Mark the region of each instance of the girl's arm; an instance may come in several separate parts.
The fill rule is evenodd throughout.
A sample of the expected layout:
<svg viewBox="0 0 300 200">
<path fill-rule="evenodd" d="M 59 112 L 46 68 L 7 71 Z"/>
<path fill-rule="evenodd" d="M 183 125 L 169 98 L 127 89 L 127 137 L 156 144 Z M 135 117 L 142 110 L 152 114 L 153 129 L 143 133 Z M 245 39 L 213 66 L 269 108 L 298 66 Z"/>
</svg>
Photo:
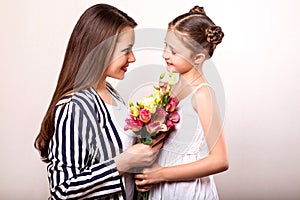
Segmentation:
<svg viewBox="0 0 300 200">
<path fill-rule="evenodd" d="M 200 160 L 191 163 L 168 167 L 160 168 L 151 172 L 146 173 L 142 174 L 137 174 L 135 177 L 138 188 L 143 188 L 143 186 L 163 182 L 183 181 L 188 180 L 192 180 L 197 178 L 206 176 L 218 173 L 224 171 L 228 169 L 228 161 L 226 144 L 222 126 L 217 109 L 216 103 L 210 90 L 206 87 L 201 87 L 195 94 L 192 100 L 192 104 L 196 112 L 197 112 L 203 128 L 208 146 L 210 152 L 208 156 Z"/>
</svg>

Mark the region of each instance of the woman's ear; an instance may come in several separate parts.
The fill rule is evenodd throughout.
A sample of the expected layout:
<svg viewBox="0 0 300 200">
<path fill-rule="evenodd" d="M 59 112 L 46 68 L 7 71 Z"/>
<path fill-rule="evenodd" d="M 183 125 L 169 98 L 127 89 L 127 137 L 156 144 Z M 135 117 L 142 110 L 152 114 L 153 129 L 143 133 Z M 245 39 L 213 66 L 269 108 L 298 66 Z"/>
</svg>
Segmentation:
<svg viewBox="0 0 300 200">
<path fill-rule="evenodd" d="M 199 53 L 195 55 L 194 58 L 194 62 L 196 66 L 197 64 L 197 66 L 201 64 L 201 66 L 206 59 L 206 57 L 204 53 Z"/>
</svg>

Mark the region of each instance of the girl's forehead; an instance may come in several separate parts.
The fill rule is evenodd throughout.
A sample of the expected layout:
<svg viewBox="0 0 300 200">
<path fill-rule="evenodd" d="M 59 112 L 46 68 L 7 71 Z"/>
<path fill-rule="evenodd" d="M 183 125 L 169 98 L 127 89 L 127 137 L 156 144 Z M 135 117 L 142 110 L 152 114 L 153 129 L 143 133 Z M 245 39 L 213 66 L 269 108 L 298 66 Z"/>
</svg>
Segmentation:
<svg viewBox="0 0 300 200">
<path fill-rule="evenodd" d="M 168 45 L 175 49 L 180 53 L 187 55 L 191 54 L 191 49 L 190 49 L 185 45 L 183 39 L 181 38 L 185 36 L 180 34 L 172 30 L 168 30 L 167 34 L 166 35 L 165 40 L 167 44 Z"/>
<path fill-rule="evenodd" d="M 186 50 L 187 48 L 187 46 L 186 48 L 182 40 L 179 35 L 180 34 L 175 33 L 173 30 L 169 30 L 166 35 L 166 38 L 165 39 L 168 44 L 172 46 L 176 47 L 180 49 Z"/>
</svg>

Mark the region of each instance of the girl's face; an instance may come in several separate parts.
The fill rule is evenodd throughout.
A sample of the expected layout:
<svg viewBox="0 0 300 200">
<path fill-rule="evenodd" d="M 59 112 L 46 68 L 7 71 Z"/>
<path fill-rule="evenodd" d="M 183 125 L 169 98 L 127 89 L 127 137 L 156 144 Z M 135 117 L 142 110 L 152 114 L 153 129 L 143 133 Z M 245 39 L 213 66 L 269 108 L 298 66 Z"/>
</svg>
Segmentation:
<svg viewBox="0 0 300 200">
<path fill-rule="evenodd" d="M 168 69 L 178 73 L 183 74 L 189 71 L 194 67 L 193 65 L 192 52 L 186 47 L 184 45 L 178 38 L 175 34 L 173 30 L 168 30 L 167 35 L 166 33 L 165 44 L 166 44 L 163 55 L 162 56 L 165 60 L 167 64 Z"/>
<path fill-rule="evenodd" d="M 112 78 L 118 79 L 120 80 L 124 78 L 124 75 L 127 70 L 127 67 L 130 65 L 128 64 L 136 61 L 135 57 L 132 51 L 132 49 L 134 42 L 135 37 L 133 28 L 129 27 L 125 27 L 121 32 L 118 37 L 118 39 L 115 50 L 112 57 L 112 61 L 111 63 L 106 70 L 105 75 Z"/>
</svg>

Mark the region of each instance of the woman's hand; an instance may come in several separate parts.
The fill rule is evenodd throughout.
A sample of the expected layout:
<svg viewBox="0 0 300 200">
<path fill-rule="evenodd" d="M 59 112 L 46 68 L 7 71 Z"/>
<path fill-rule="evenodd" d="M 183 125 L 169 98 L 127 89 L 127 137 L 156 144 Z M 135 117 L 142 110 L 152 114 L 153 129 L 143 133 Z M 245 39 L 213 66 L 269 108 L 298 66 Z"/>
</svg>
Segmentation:
<svg viewBox="0 0 300 200">
<path fill-rule="evenodd" d="M 115 161 L 119 172 L 129 172 L 133 168 L 139 168 L 151 166 L 155 161 L 157 157 L 158 151 L 162 148 L 163 144 L 163 139 L 165 138 L 166 134 L 160 134 L 157 138 L 153 139 L 152 143 L 149 145 L 145 145 L 141 143 L 133 145 L 127 149 L 121 154 L 119 156 L 115 157 Z"/>
</svg>

